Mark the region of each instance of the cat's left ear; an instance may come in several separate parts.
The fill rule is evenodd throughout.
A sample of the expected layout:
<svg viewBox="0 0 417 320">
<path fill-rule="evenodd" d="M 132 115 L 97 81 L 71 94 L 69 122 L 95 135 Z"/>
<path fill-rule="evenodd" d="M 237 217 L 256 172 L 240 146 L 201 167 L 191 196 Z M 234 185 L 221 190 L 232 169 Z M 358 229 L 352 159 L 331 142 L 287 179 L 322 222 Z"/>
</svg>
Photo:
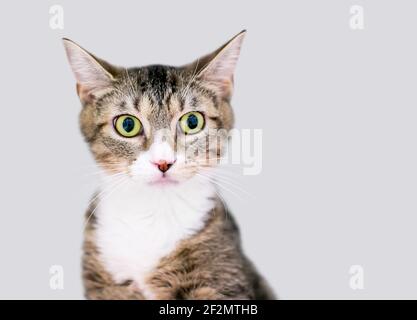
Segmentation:
<svg viewBox="0 0 417 320">
<path fill-rule="evenodd" d="M 195 70 L 197 77 L 211 84 L 213 87 L 222 98 L 229 99 L 231 98 L 233 91 L 233 75 L 239 56 L 242 43 L 247 30 L 243 30 L 222 46 L 212 53 L 205 56 L 199 59 L 190 65 L 188 66 L 191 70 Z"/>
</svg>

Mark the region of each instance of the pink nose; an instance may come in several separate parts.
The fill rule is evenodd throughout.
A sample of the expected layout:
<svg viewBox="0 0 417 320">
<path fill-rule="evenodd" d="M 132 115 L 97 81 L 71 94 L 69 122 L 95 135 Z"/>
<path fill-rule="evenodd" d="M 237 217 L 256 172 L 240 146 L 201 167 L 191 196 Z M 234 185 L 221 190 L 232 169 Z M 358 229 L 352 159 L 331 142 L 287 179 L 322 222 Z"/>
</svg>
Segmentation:
<svg viewBox="0 0 417 320">
<path fill-rule="evenodd" d="M 154 163 L 162 173 L 164 173 L 170 169 L 170 168 L 173 164 L 173 162 L 168 162 L 164 160 L 156 162 L 154 162 Z"/>
</svg>

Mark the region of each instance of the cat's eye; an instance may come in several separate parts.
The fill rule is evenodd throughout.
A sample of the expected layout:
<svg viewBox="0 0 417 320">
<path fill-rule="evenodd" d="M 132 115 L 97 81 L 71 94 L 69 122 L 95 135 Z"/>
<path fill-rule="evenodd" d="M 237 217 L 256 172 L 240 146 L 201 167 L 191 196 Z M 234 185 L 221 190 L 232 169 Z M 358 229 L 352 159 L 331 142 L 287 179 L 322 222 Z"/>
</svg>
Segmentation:
<svg viewBox="0 0 417 320">
<path fill-rule="evenodd" d="M 128 138 L 137 136 L 137 135 L 141 133 L 142 129 L 142 125 L 140 121 L 136 117 L 129 115 L 121 115 L 116 118 L 114 122 L 114 127 L 117 132 L 121 135 Z"/>
<path fill-rule="evenodd" d="M 203 129 L 204 125 L 204 116 L 199 112 L 193 112 L 195 111 L 184 114 L 179 121 L 179 125 L 181 129 L 185 134 L 189 135 L 194 134 L 199 132 Z"/>
</svg>

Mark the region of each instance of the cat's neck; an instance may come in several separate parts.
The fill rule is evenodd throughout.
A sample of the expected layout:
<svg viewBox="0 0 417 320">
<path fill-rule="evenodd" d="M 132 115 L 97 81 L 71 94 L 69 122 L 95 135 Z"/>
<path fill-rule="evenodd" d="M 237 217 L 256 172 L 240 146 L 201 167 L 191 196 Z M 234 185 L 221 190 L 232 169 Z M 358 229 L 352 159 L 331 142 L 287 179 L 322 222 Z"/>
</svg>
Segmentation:
<svg viewBox="0 0 417 320">
<path fill-rule="evenodd" d="M 117 212 L 117 216 L 127 218 L 131 216 L 138 218 L 153 217 L 151 216 L 162 218 L 169 216 L 174 216 L 179 219 L 187 219 L 186 214 L 194 211 L 193 217 L 198 216 L 198 213 L 205 213 L 209 211 L 213 208 L 216 194 L 216 190 L 213 184 L 195 177 L 184 182 L 173 185 L 159 187 L 140 184 L 129 180 L 114 183 L 106 179 L 102 182 L 97 215 L 100 216 L 103 208 L 110 209 Z"/>
<path fill-rule="evenodd" d="M 141 186 L 130 182 L 115 188 L 107 194 L 103 195 L 99 202 L 96 215 L 97 219 L 97 228 L 96 233 L 98 246 L 107 269 L 112 274 L 115 281 L 123 281 L 134 278 L 140 284 L 145 274 L 155 267 L 159 260 L 174 250 L 179 241 L 189 237 L 202 229 L 215 203 L 216 188 L 211 184 L 196 179 L 167 188 L 158 188 Z M 103 189 L 109 187 L 103 184 Z"/>
</svg>

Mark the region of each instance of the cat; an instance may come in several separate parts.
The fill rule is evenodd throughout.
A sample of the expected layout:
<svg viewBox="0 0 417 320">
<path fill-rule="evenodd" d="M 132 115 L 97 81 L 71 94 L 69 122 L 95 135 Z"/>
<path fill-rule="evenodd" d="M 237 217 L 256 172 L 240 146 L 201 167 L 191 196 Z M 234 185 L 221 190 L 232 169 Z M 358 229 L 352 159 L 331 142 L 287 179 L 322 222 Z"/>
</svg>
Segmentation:
<svg viewBox="0 0 417 320">
<path fill-rule="evenodd" d="M 187 65 L 179 67 L 156 65 L 133 68 L 124 68 L 113 65 L 88 52 L 71 40 L 64 38 L 63 42 L 69 62 L 77 83 L 77 92 L 82 105 L 80 116 L 81 131 L 102 173 L 100 190 L 94 197 L 86 214 L 85 239 L 83 249 L 83 279 L 86 299 L 275 299 L 274 293 L 242 251 L 238 227 L 218 192 L 215 181 L 215 169 L 225 151 L 227 138 L 212 133 L 232 130 L 234 119 L 230 103 L 233 87 L 233 75 L 245 34 L 243 30 L 217 50 Z M 214 136 L 217 143 L 208 143 Z"/>
</svg>

